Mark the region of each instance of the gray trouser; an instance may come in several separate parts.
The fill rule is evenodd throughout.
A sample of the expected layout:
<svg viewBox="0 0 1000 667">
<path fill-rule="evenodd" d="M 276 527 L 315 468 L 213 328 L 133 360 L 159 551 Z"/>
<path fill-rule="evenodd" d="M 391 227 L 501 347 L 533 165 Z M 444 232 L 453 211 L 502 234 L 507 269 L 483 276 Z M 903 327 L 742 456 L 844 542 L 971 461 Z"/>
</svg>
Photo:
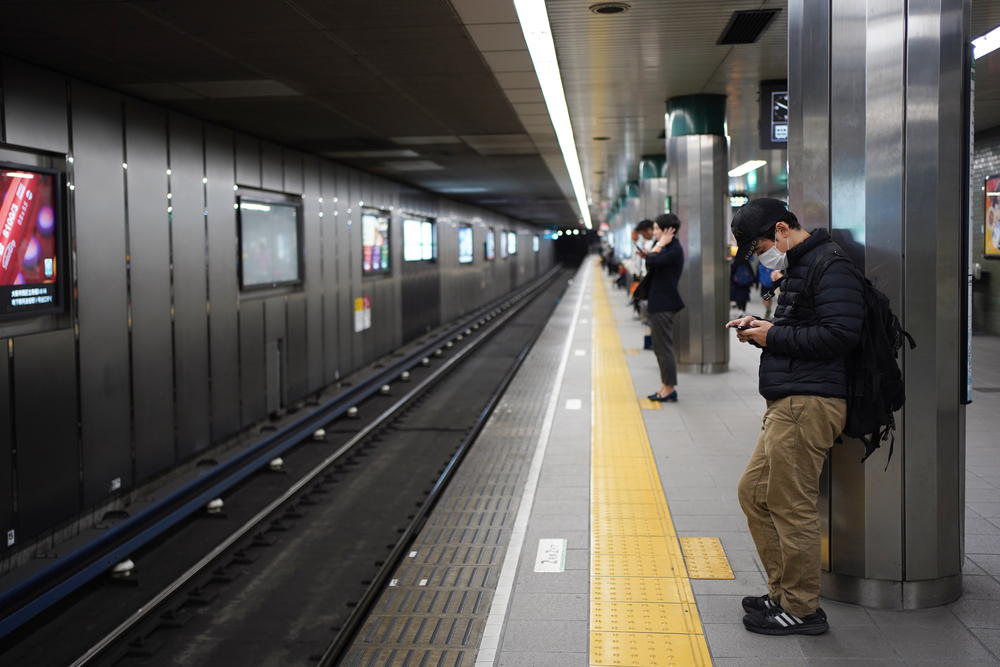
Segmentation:
<svg viewBox="0 0 1000 667">
<path fill-rule="evenodd" d="M 676 386 L 677 378 L 676 361 L 673 348 L 673 322 L 676 312 L 657 312 L 649 314 L 649 318 L 654 352 L 657 358 L 660 370 L 661 382 L 668 386 Z"/>
</svg>

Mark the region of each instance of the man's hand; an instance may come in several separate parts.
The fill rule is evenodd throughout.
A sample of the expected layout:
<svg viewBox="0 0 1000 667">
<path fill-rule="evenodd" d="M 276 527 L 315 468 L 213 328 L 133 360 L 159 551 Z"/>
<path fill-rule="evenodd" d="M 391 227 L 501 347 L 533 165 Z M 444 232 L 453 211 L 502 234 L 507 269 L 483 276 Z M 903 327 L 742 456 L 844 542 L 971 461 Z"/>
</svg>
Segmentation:
<svg viewBox="0 0 1000 667">
<path fill-rule="evenodd" d="M 766 339 L 768 330 L 773 326 L 772 322 L 765 320 L 755 320 L 749 324 L 750 328 L 743 330 L 738 330 L 737 337 L 740 342 L 754 342 L 762 348 L 767 347 Z"/>
</svg>

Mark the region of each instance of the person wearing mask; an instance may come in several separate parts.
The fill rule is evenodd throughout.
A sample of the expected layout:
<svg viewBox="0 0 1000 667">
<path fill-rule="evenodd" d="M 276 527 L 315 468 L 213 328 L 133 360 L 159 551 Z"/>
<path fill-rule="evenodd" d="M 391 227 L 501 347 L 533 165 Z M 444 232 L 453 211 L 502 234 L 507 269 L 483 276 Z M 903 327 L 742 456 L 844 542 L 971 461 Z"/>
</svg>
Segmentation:
<svg viewBox="0 0 1000 667">
<path fill-rule="evenodd" d="M 738 486 L 738 497 L 769 582 L 767 594 L 743 598 L 744 624 L 749 631 L 766 635 L 821 634 L 829 629 L 826 615 L 819 606 L 821 559 L 820 522 L 818 508 L 820 474 L 828 452 L 846 424 L 847 410 L 848 361 L 851 351 L 859 343 L 864 314 L 863 287 L 854 268 L 846 262 L 830 262 L 817 277 L 814 295 L 808 285 L 811 269 L 834 243 L 826 230 L 821 228 L 809 233 L 779 199 L 763 198 L 750 201 L 733 214 L 732 229 L 738 244 L 737 258 L 747 260 L 754 253 L 766 268 L 785 272 L 773 322 L 748 316 L 728 322 L 726 327 L 738 329 L 737 339 L 760 348 L 759 390 L 767 405 L 757 443 Z"/>
<path fill-rule="evenodd" d="M 679 399 L 676 389 L 677 379 L 676 360 L 673 347 L 673 323 L 676 313 L 686 307 L 677 289 L 684 263 L 684 253 L 679 241 L 675 237 L 681 223 L 676 215 L 668 213 L 659 216 L 655 219 L 652 233 L 657 242 L 649 253 L 642 253 L 646 261 L 646 268 L 652 275 L 648 296 L 648 312 L 651 329 L 652 345 L 660 369 L 661 385 L 657 392 L 649 396 L 650 401 L 675 402 Z"/>
</svg>

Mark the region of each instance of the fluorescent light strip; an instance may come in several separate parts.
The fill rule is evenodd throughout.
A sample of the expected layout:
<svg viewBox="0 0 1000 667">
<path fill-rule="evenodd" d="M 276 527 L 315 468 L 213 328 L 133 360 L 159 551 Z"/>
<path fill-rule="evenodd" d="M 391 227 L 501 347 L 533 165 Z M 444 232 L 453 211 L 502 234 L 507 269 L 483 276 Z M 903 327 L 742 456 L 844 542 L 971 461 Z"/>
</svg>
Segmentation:
<svg viewBox="0 0 1000 667">
<path fill-rule="evenodd" d="M 592 224 L 586 197 L 581 168 L 574 138 L 549 22 L 544 0 L 513 0 L 519 20 L 543 94 L 578 203 L 583 221 L 587 229 L 592 229 Z"/>
<path fill-rule="evenodd" d="M 751 172 L 767 164 L 766 161 L 760 160 L 751 160 L 735 168 L 728 172 L 729 177 L 738 177 Z"/>
<path fill-rule="evenodd" d="M 974 49 L 974 58 L 977 60 L 1000 47 L 1000 27 L 997 27 L 972 42 Z"/>
</svg>

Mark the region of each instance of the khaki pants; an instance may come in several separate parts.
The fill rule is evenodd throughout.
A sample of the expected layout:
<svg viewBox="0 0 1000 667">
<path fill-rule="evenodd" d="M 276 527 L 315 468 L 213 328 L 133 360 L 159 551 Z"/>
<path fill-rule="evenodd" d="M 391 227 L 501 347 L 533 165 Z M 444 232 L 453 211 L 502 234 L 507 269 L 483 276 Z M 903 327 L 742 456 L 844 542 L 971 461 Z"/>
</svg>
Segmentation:
<svg viewBox="0 0 1000 667">
<path fill-rule="evenodd" d="M 759 555 L 768 576 L 769 596 L 788 612 L 801 618 L 817 611 L 820 590 L 821 548 L 818 510 L 819 480 L 825 458 L 835 439 L 843 430 L 846 419 L 846 400 L 813 396 L 792 396 L 768 402 L 757 444 L 738 486 L 739 498 Z"/>
</svg>

